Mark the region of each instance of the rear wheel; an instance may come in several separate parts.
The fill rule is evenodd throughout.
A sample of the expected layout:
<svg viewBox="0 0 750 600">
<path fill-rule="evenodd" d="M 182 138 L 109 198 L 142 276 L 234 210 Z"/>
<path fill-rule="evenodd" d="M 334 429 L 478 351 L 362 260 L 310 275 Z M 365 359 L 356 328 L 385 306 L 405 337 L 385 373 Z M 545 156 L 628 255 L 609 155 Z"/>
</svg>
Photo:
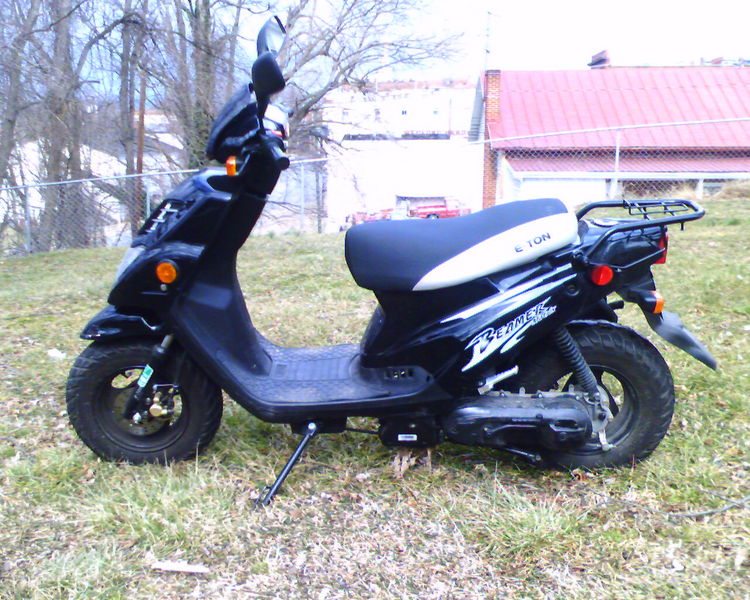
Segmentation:
<svg viewBox="0 0 750 600">
<path fill-rule="evenodd" d="M 597 380 L 601 392 L 606 394 L 613 419 L 605 427 L 607 442 L 614 447 L 605 452 L 596 434 L 584 445 L 571 451 L 563 452 L 545 450 L 541 453 L 548 462 L 568 469 L 613 467 L 633 464 L 648 457 L 664 437 L 671 421 L 674 405 L 673 381 L 668 366 L 656 348 L 647 340 L 628 328 L 605 323 L 570 328 L 572 334 Z M 521 370 L 519 385 L 530 391 L 566 390 L 576 382 L 568 364 L 553 347 L 532 358 Z"/>
<path fill-rule="evenodd" d="M 136 464 L 150 462 L 166 463 L 193 457 L 208 445 L 218 428 L 222 414 L 221 391 L 187 358 L 168 361 L 149 385 L 156 384 L 156 391 L 150 395 L 151 409 L 140 423 L 124 418 L 122 414 L 153 349 L 154 341 L 137 340 L 112 343 L 94 342 L 82 352 L 73 365 L 67 382 L 66 399 L 69 419 L 81 439 L 98 455 L 108 460 L 132 462 Z"/>
</svg>

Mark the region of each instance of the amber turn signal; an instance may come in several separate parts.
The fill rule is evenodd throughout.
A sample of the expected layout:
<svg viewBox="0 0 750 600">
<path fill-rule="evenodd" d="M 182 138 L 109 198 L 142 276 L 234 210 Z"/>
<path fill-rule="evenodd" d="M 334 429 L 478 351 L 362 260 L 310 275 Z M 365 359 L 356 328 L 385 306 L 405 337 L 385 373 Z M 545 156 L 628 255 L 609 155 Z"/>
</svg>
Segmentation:
<svg viewBox="0 0 750 600">
<path fill-rule="evenodd" d="M 655 314 L 661 314 L 665 303 L 664 297 L 656 291 L 653 292 L 655 303 L 651 313 Z"/>
<path fill-rule="evenodd" d="M 231 177 L 236 176 L 237 172 L 237 156 L 231 156 L 225 161 L 225 166 L 227 175 Z"/>
<path fill-rule="evenodd" d="M 156 274 L 157 278 L 161 283 L 170 284 L 176 280 L 178 276 L 178 270 L 175 264 L 170 261 L 162 261 L 156 265 Z"/>
</svg>

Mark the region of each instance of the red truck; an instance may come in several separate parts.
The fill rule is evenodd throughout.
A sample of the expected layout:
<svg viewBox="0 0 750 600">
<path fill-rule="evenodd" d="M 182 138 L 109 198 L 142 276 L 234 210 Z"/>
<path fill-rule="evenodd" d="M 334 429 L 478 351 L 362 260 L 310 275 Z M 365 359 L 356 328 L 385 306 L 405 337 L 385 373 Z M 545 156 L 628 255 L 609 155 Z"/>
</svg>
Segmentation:
<svg viewBox="0 0 750 600">
<path fill-rule="evenodd" d="M 455 205 L 451 205 L 446 203 L 447 204 L 439 204 L 421 205 L 409 210 L 409 216 L 415 218 L 446 218 L 460 216 L 469 214 L 469 209 Z"/>
<path fill-rule="evenodd" d="M 443 196 L 397 196 L 396 203 L 397 208 L 404 212 L 409 218 L 447 218 L 469 214 L 470 210 L 462 206 L 454 200 Z"/>
<path fill-rule="evenodd" d="M 470 210 L 451 200 L 441 197 L 413 197 L 397 196 L 396 208 L 387 208 L 372 212 L 359 211 L 351 214 L 346 218 L 346 222 L 341 228 L 342 230 L 357 224 L 377 220 L 401 219 L 410 218 L 428 218 L 433 219 L 454 217 L 469 214 Z"/>
<path fill-rule="evenodd" d="M 387 208 L 372 212 L 358 211 L 346 217 L 346 226 L 345 228 L 365 222 L 380 220 L 390 220 L 394 209 Z"/>
</svg>

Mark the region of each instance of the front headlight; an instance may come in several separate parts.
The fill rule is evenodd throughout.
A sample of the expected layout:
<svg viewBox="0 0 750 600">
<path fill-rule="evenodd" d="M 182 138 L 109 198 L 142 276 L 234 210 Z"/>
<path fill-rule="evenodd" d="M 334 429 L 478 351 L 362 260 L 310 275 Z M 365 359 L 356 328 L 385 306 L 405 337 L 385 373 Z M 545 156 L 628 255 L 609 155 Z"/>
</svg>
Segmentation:
<svg viewBox="0 0 750 600">
<path fill-rule="evenodd" d="M 121 277 L 124 272 L 135 260 L 144 250 L 144 246 L 136 246 L 128 249 L 120 263 L 115 277 L 115 282 L 119 281 Z"/>
</svg>

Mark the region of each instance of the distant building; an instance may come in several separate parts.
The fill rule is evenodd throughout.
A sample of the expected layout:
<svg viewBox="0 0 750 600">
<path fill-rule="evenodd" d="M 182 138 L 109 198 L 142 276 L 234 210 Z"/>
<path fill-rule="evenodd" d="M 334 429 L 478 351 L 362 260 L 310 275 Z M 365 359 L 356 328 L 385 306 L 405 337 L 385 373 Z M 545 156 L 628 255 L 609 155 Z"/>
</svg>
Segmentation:
<svg viewBox="0 0 750 600">
<path fill-rule="evenodd" d="M 411 81 L 373 82 L 363 89 L 347 86 L 332 92 L 327 98 L 325 110 L 326 120 L 330 122 L 333 136 L 338 140 L 367 140 L 384 138 L 411 139 L 446 139 L 453 136 L 467 136 L 469 121 L 474 99 L 475 85 L 465 80 L 442 80 L 438 81 Z"/>
<path fill-rule="evenodd" d="M 474 114 L 474 135 L 491 141 L 484 145 L 483 206 L 516 199 L 554 195 L 571 204 L 619 196 L 661 194 L 680 183 L 694 186 L 700 196 L 706 188 L 717 187 L 730 180 L 750 178 L 750 120 L 736 120 L 750 117 L 750 69 L 739 67 L 608 67 L 606 55 L 601 55 L 591 70 L 569 71 L 488 71 L 484 75 Z M 657 128 L 638 126 L 665 123 Z"/>
<path fill-rule="evenodd" d="M 334 91 L 327 97 L 324 114 L 332 138 L 341 144 L 341 151 L 333 155 L 328 164 L 327 205 L 329 218 L 337 227 L 353 214 L 361 212 L 366 214 L 395 209 L 397 197 L 424 198 L 440 198 L 461 208 L 478 209 L 481 204 L 481 145 L 468 146 L 467 140 L 477 85 L 465 80 L 445 80 L 441 81 L 415 81 L 373 82 L 363 89 L 347 87 Z"/>
</svg>

